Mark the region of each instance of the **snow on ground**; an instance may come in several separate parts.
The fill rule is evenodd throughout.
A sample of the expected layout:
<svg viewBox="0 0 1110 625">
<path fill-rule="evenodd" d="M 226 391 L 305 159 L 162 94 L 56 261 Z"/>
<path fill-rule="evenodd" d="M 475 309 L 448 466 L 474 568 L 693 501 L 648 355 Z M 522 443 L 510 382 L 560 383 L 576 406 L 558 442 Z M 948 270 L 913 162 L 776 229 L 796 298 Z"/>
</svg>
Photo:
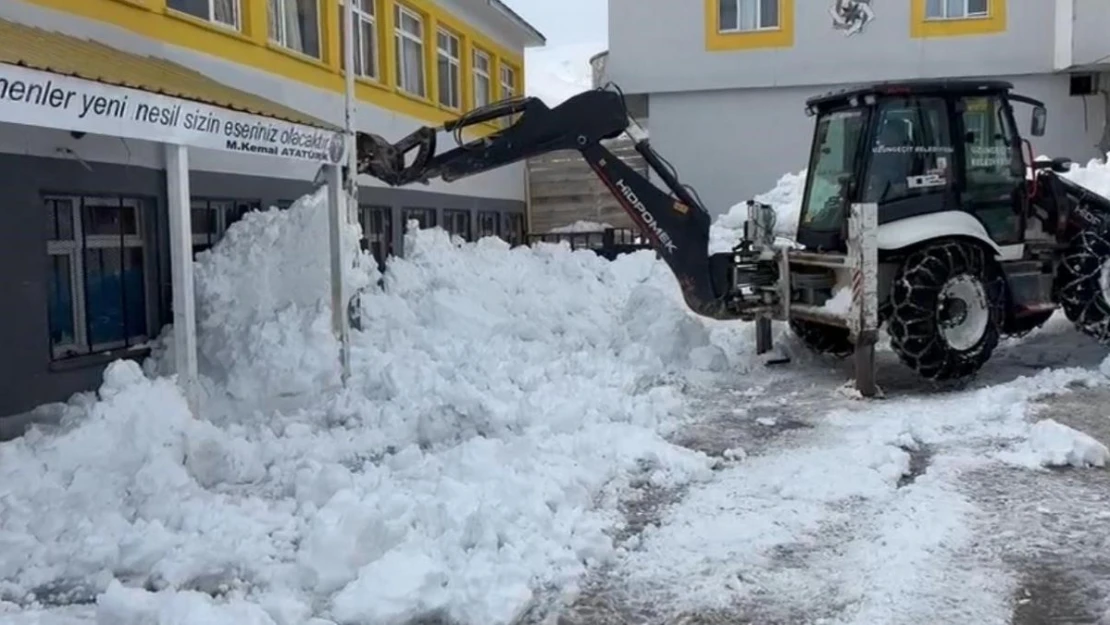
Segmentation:
<svg viewBox="0 0 1110 625">
<path fill-rule="evenodd" d="M 1036 399 L 1080 385 L 1106 386 L 1110 371 L 1037 360 L 1038 373 L 949 394 L 899 397 L 876 403 L 851 402 L 799 360 L 789 374 L 797 394 L 779 394 L 784 411 L 806 396 L 815 404 L 805 435 L 754 454 L 735 449 L 722 460 L 672 443 L 673 436 L 707 416 L 688 412 L 693 394 L 718 392 L 713 382 L 744 380 L 734 408 L 770 429 L 780 421 L 750 412 L 777 375 L 754 368 L 748 326 L 697 320 L 683 307 L 674 278 L 650 252 L 627 255 L 614 262 L 560 245 L 511 248 L 497 238 L 466 244 L 439 230 L 413 231 L 383 276 L 356 248 L 357 228 L 346 230 L 350 289 L 359 291 L 350 385 L 342 389 L 329 311 L 326 218 L 322 191 L 285 210 L 250 213 L 197 262 L 199 344 L 204 378 L 195 414 L 173 379 L 168 338 L 145 368 L 123 361 L 111 364 L 98 391 L 74 396 L 59 427 L 39 429 L 0 448 L 0 620 L 14 625 L 247 623 L 260 625 L 397 624 L 437 612 L 466 624 L 497 625 L 572 591 L 593 572 L 611 566 L 630 590 L 672 612 L 764 606 L 845 623 L 1005 622 L 1013 572 L 977 547 L 992 524 L 962 482 L 969 469 L 1002 466 L 1017 472 L 1062 464 L 1104 466 L 1108 454 L 1104 444 L 1047 418 L 1029 425 L 1029 407 Z M 688 491 L 643 533 L 615 545 L 610 531 L 625 524 L 617 501 L 630 487 Z M 776 234 L 790 235 L 796 225 L 803 173 L 786 175 L 760 200 L 776 206 Z M 741 204 L 713 225 L 714 246 L 731 245 L 746 210 Z M 914 464 L 927 455 L 929 467 L 923 475 Z"/>
<path fill-rule="evenodd" d="M 801 444 L 752 456 L 719 473 L 715 480 L 694 490 L 629 546 L 615 575 L 628 580 L 632 596 L 660 598 L 666 614 L 719 611 L 775 621 L 788 618 L 829 618 L 831 623 L 916 623 L 927 617 L 933 622 L 1007 623 L 1011 578 L 998 561 L 977 562 L 967 556 L 979 539 L 975 526 L 983 520 L 980 510 L 958 486 L 963 472 L 1000 460 L 1004 448 L 1039 445 L 1038 425 L 1031 432 L 1024 419 L 1031 401 L 1076 385 L 1106 385 L 1110 380 L 1089 368 L 1047 370 L 1012 382 L 946 396 L 891 400 L 871 406 L 837 407 L 828 388 L 830 410 Z M 929 470 L 907 487 L 901 481 L 912 472 L 913 456 L 928 450 Z"/>
<path fill-rule="evenodd" d="M 197 419 L 170 377 L 146 377 L 135 363 L 111 364 L 98 393 L 78 395 L 58 432 L 36 432 L 0 448 L 0 545 L 0 599 L 33 608 L 97 600 L 98 623 L 302 623 L 312 615 L 340 622 L 399 623 L 422 613 L 443 612 L 466 623 L 505 624 L 553 588 L 569 588 L 591 566 L 615 554 L 604 530 L 618 522 L 613 495 L 637 474 L 665 486 L 708 478 L 710 459 L 661 438 L 684 420 L 679 371 L 692 367 L 718 368 L 746 354 L 723 352 L 715 340 L 744 340 L 695 319 L 683 308 L 674 279 L 650 252 L 628 255 L 615 262 L 561 245 L 511 248 L 495 237 L 466 245 L 438 229 L 408 234 L 405 259 L 393 259 L 380 287 L 372 263 L 352 254 L 352 288 L 361 288 L 361 330 L 353 332 L 353 376 L 348 390 L 338 388 L 337 346 L 329 331 L 326 218 L 322 191 L 283 211 L 252 212 L 197 264 L 200 345 L 205 380 Z M 167 372 L 173 357 L 167 349 L 147 366 L 151 376 Z"/>
<path fill-rule="evenodd" d="M 610 223 L 596 222 L 582 220 L 578 220 L 571 224 L 557 227 L 548 230 L 549 234 L 569 233 L 600 232 L 613 227 Z"/>
<path fill-rule="evenodd" d="M 1029 427 L 1027 439 L 1020 448 L 1004 455 L 1005 459 L 1020 465 L 1032 467 L 1054 467 L 1067 466 L 1086 467 L 1091 466 L 1104 467 L 1110 459 L 1110 450 L 1103 444 L 1086 434 L 1051 419 L 1043 419 Z"/>
</svg>

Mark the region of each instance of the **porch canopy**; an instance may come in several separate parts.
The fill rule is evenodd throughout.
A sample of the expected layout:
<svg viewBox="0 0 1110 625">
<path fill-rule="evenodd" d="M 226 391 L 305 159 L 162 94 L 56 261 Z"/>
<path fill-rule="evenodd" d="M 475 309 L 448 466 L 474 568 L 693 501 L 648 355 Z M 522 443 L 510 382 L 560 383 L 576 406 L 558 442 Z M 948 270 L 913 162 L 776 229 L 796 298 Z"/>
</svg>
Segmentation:
<svg viewBox="0 0 1110 625">
<path fill-rule="evenodd" d="M 261 155 L 318 163 L 328 170 L 331 229 L 333 323 L 346 349 L 347 323 L 343 301 L 338 225 L 346 212 L 341 205 L 341 168 L 346 156 L 347 136 L 344 129 L 264 98 L 225 85 L 180 64 L 158 58 L 128 53 L 87 39 L 0 19 L 0 122 L 158 142 L 165 146 L 177 374 L 186 392 L 192 398 L 197 374 L 196 327 L 191 245 L 189 147 L 240 153 L 245 159 Z"/>
</svg>

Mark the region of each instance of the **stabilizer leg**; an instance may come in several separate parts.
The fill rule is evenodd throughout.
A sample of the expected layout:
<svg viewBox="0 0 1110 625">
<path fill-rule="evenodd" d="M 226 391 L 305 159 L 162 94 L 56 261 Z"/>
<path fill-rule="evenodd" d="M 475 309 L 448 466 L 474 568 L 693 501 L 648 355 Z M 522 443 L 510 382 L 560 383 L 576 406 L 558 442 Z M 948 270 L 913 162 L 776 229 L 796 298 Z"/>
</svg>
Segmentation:
<svg viewBox="0 0 1110 625">
<path fill-rule="evenodd" d="M 878 332 L 878 285 L 877 204 L 852 204 L 849 222 L 849 238 L 848 243 L 851 272 L 852 303 L 850 311 L 849 324 L 854 345 L 855 385 L 857 391 L 864 397 L 874 397 L 881 392 L 876 382 L 875 348 Z"/>
</svg>

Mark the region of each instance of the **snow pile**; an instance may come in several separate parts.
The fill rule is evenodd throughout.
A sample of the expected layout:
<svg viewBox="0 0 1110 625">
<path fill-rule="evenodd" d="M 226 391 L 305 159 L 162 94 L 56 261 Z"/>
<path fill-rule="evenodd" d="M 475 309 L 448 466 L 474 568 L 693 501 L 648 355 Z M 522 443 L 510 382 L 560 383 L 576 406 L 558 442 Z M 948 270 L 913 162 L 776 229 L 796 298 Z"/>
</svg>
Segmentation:
<svg viewBox="0 0 1110 625">
<path fill-rule="evenodd" d="M 771 205 L 777 214 L 773 233 L 779 238 L 791 241 L 795 238 L 805 189 L 806 169 L 796 173 L 787 173 L 778 180 L 775 187 L 769 191 L 754 197 L 755 201 Z M 728 212 L 719 216 L 710 227 L 709 253 L 728 252 L 743 239 L 743 225 L 749 213 L 746 200 L 731 207 Z"/>
<path fill-rule="evenodd" d="M 567 233 L 600 232 L 613 227 L 610 223 L 596 222 L 579 220 L 574 223 L 553 228 L 547 231 L 552 234 Z"/>
<path fill-rule="evenodd" d="M 296 210 L 247 212 L 240 227 L 229 228 L 218 249 L 205 251 L 198 259 L 195 275 L 199 349 L 206 373 L 234 397 L 251 398 L 278 391 L 284 394 L 303 394 L 339 383 L 338 342 L 331 333 L 327 204 L 326 188 L 302 199 Z M 378 280 L 376 265 L 368 254 L 358 252 L 359 226 L 345 225 L 342 234 L 346 265 L 353 268 L 345 274 L 348 291 L 352 293 Z"/>
<path fill-rule="evenodd" d="M 253 623 L 302 625 L 315 616 L 337 622 L 399 623 L 438 611 L 463 623 L 506 624 L 557 589 L 571 589 L 587 567 L 612 558 L 616 551 L 605 531 L 620 523 L 614 495 L 633 479 L 670 487 L 710 477 L 710 459 L 662 440 L 684 417 L 682 394 L 670 381 L 689 366 L 718 369 L 730 363 L 716 342 L 722 335 L 685 311 L 674 278 L 649 251 L 611 261 L 561 245 L 511 248 L 496 237 L 466 244 L 438 229 L 408 233 L 405 259 L 393 259 L 381 283 L 365 257 L 351 254 L 352 288 L 362 288 L 360 329 L 352 333 L 353 374 L 347 390 L 317 388 L 335 383 L 337 346 L 329 335 L 326 212 L 317 194 L 282 210 L 247 215 L 211 252 L 198 258 L 199 338 L 207 390 L 197 419 L 169 378 L 149 379 L 134 363 L 118 362 L 107 369 L 97 402 L 74 406 L 59 433 L 36 433 L 0 447 L 1 600 L 28 606 L 98 599 L 99 623 Z M 168 372 L 173 355 L 165 351 L 149 369 Z"/>
<path fill-rule="evenodd" d="M 1081 185 L 1090 190 L 1106 197 L 1110 197 L 1110 162 L 1104 163 L 1096 159 L 1091 159 L 1085 167 L 1073 162 L 1069 171 L 1062 175 L 1076 183 Z"/>
<path fill-rule="evenodd" d="M 606 49 L 605 43 L 577 43 L 554 46 L 548 46 L 526 50 L 526 89 L 527 95 L 540 98 L 549 106 L 554 107 L 567 99 L 592 87 L 592 68 L 590 62 L 592 56 Z"/>
<path fill-rule="evenodd" d="M 1072 466 L 1077 467 L 1105 467 L 1110 459 L 1110 449 L 1090 436 L 1052 419 L 1043 419 L 1030 427 L 1025 441 L 1016 450 L 999 455 L 1003 460 L 1031 468 Z"/>
</svg>

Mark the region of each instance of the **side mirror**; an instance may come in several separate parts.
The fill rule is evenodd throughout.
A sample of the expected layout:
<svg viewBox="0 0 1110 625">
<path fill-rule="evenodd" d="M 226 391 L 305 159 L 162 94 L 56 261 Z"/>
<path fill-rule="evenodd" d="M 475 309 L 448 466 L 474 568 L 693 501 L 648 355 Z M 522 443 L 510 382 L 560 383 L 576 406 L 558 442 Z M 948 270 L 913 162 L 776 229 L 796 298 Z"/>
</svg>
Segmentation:
<svg viewBox="0 0 1110 625">
<path fill-rule="evenodd" d="M 1045 106 L 1035 106 L 1033 109 L 1031 121 L 1031 135 L 1039 137 L 1045 134 L 1047 122 L 1047 112 Z"/>
</svg>

